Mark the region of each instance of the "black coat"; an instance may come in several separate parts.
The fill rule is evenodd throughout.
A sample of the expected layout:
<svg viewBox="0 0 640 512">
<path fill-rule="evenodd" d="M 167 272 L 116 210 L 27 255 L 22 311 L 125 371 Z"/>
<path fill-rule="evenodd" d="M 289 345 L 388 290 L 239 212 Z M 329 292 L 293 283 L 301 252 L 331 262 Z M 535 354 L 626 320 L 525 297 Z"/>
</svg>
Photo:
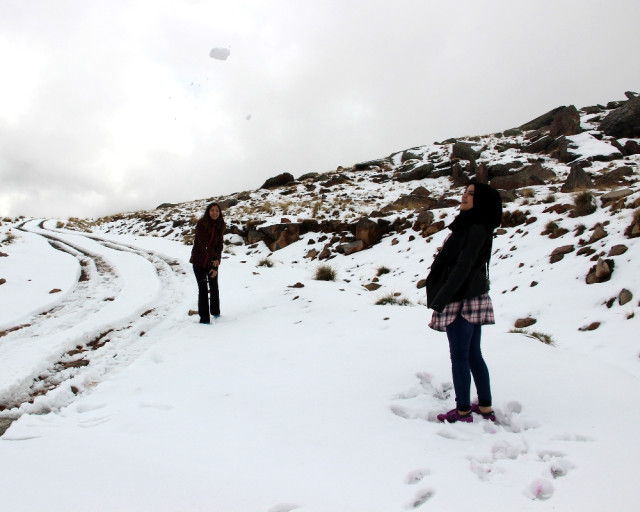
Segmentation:
<svg viewBox="0 0 640 512">
<path fill-rule="evenodd" d="M 219 229 L 208 230 L 204 220 L 200 218 L 196 225 L 194 242 L 191 254 L 190 263 L 194 264 L 204 269 L 209 270 L 213 268 L 213 262 L 216 261 L 220 264 L 223 247 L 223 237 Z"/>
<path fill-rule="evenodd" d="M 491 253 L 492 232 L 480 224 L 473 224 L 468 227 L 453 231 L 436 257 L 432 265 L 426 282 L 427 300 L 427 306 L 436 311 L 441 312 L 447 304 L 484 294 L 489 291 L 488 270 L 488 264 Z"/>
</svg>

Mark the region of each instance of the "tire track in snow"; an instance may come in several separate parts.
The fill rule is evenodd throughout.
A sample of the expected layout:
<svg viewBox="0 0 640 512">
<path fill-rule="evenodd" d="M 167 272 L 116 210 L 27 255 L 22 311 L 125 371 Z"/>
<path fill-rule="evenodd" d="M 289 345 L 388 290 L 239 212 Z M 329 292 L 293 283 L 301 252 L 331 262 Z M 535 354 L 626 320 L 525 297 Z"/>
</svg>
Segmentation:
<svg viewBox="0 0 640 512">
<path fill-rule="evenodd" d="M 16 228 L 22 231 L 40 236 L 46 239 L 51 247 L 59 251 L 67 253 L 76 259 L 80 266 L 80 274 L 73 288 L 69 293 L 50 308 L 35 315 L 28 323 L 11 326 L 0 332 L 0 343 L 8 343 L 12 336 L 2 340 L 4 336 L 14 333 L 13 338 L 18 337 L 22 340 L 26 337 L 40 336 L 54 329 L 65 329 L 54 319 L 62 319 L 67 326 L 72 326 L 88 315 L 96 312 L 104 307 L 103 301 L 113 300 L 122 288 L 118 274 L 115 268 L 102 257 L 49 232 L 43 232 L 42 221 L 38 226 L 39 230 L 35 231 L 25 226 L 26 222 Z M 100 290 L 101 294 L 96 294 L 95 290 Z"/>
<path fill-rule="evenodd" d="M 78 281 L 68 295 L 52 308 L 38 315 L 28 324 L 7 334 L 5 338 L 0 338 L 0 348 L 10 356 L 12 350 L 6 350 L 8 343 L 40 343 L 42 350 L 47 351 L 45 331 L 49 330 L 48 336 L 68 336 L 63 348 L 42 356 L 48 363 L 25 373 L 19 381 L 8 389 L 0 389 L 0 419 L 15 419 L 24 413 L 46 413 L 64 407 L 73 401 L 75 396 L 96 385 L 110 372 L 132 361 L 148 348 L 153 338 L 153 333 L 163 325 L 166 318 L 185 298 L 186 265 L 176 259 L 130 245 L 111 241 L 92 235 L 49 230 L 41 223 L 36 230 L 21 226 L 23 230 L 45 237 L 55 249 L 67 252 L 77 258 L 82 268 Z M 99 253 L 104 250 L 107 255 L 110 251 L 119 251 L 148 261 L 152 266 L 161 291 L 153 299 L 130 305 L 126 313 L 103 327 L 95 327 L 81 334 L 73 332 L 72 326 L 88 316 L 99 314 L 113 302 L 118 302 L 123 289 L 123 279 L 117 268 Z M 70 237 L 98 245 L 99 251 L 87 250 L 83 243 L 73 242 Z M 0 435 L 9 427 L 0 421 Z M 144 312 L 132 315 L 136 309 Z"/>
</svg>

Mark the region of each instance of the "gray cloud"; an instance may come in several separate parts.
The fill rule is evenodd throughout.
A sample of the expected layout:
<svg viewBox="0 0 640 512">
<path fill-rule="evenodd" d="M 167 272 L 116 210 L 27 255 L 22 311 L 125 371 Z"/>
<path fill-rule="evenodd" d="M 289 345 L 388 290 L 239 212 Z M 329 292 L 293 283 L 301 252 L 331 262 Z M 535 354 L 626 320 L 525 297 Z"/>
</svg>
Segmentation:
<svg viewBox="0 0 640 512">
<path fill-rule="evenodd" d="M 640 6 L 634 1 L 467 1 L 455 2 L 294 0 L 229 2 L 71 1 L 61 6 L 42 0 L 8 3 L 0 20 L 0 59 L 4 64 L 0 95 L 0 215 L 93 216 L 256 188 L 268 177 L 281 172 L 324 171 L 448 137 L 487 133 L 518 125 L 562 104 L 581 106 L 624 98 L 624 90 L 640 88 L 640 71 L 633 56 L 640 40 L 636 27 Z M 230 56 L 223 61 L 210 58 L 210 50 L 230 47 Z"/>
</svg>

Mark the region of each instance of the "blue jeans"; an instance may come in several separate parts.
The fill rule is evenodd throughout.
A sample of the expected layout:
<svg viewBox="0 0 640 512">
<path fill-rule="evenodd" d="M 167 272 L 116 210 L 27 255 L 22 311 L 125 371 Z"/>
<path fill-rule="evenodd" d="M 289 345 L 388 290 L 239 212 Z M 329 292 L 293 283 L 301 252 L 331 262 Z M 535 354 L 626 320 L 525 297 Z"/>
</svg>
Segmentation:
<svg viewBox="0 0 640 512">
<path fill-rule="evenodd" d="M 477 391 L 480 406 L 487 407 L 492 406 L 489 371 L 482 355 L 480 346 L 481 336 L 481 325 L 468 322 L 462 315 L 458 314 L 457 319 L 446 328 L 447 335 L 449 341 L 453 380 L 457 409 L 461 411 L 469 411 L 471 406 L 470 393 L 471 375 L 473 378 Z"/>
</svg>

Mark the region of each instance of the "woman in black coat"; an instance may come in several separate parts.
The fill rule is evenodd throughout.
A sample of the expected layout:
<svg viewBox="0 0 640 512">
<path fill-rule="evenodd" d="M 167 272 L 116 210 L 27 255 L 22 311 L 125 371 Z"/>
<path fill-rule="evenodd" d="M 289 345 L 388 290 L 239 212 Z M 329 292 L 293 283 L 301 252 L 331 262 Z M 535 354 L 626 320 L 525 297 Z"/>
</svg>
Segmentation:
<svg viewBox="0 0 640 512">
<path fill-rule="evenodd" d="M 456 408 L 446 413 L 437 416 L 440 421 L 454 422 L 458 421 L 473 422 L 472 411 L 495 422 L 492 406 L 489 372 L 480 350 L 481 326 L 495 323 L 492 303 L 488 294 L 489 288 L 488 269 L 492 248 L 493 230 L 501 224 L 502 205 L 499 193 L 487 184 L 472 181 L 463 194 L 459 214 L 449 227 L 452 232 L 433 262 L 427 281 L 427 306 L 434 311 L 429 327 L 439 331 L 446 331 L 449 342 L 454 388 L 456 396 Z M 478 395 L 478 404 L 471 404 L 470 395 L 471 376 L 474 381 Z"/>
<path fill-rule="evenodd" d="M 200 323 L 210 324 L 210 314 L 216 318 L 220 316 L 220 307 L 218 281 L 218 276 L 223 246 L 223 237 L 226 228 L 220 206 L 216 203 L 211 203 L 207 207 L 202 217 L 197 221 L 193 246 L 190 261 L 192 263 L 198 286 L 198 311 L 200 318 Z"/>
</svg>

